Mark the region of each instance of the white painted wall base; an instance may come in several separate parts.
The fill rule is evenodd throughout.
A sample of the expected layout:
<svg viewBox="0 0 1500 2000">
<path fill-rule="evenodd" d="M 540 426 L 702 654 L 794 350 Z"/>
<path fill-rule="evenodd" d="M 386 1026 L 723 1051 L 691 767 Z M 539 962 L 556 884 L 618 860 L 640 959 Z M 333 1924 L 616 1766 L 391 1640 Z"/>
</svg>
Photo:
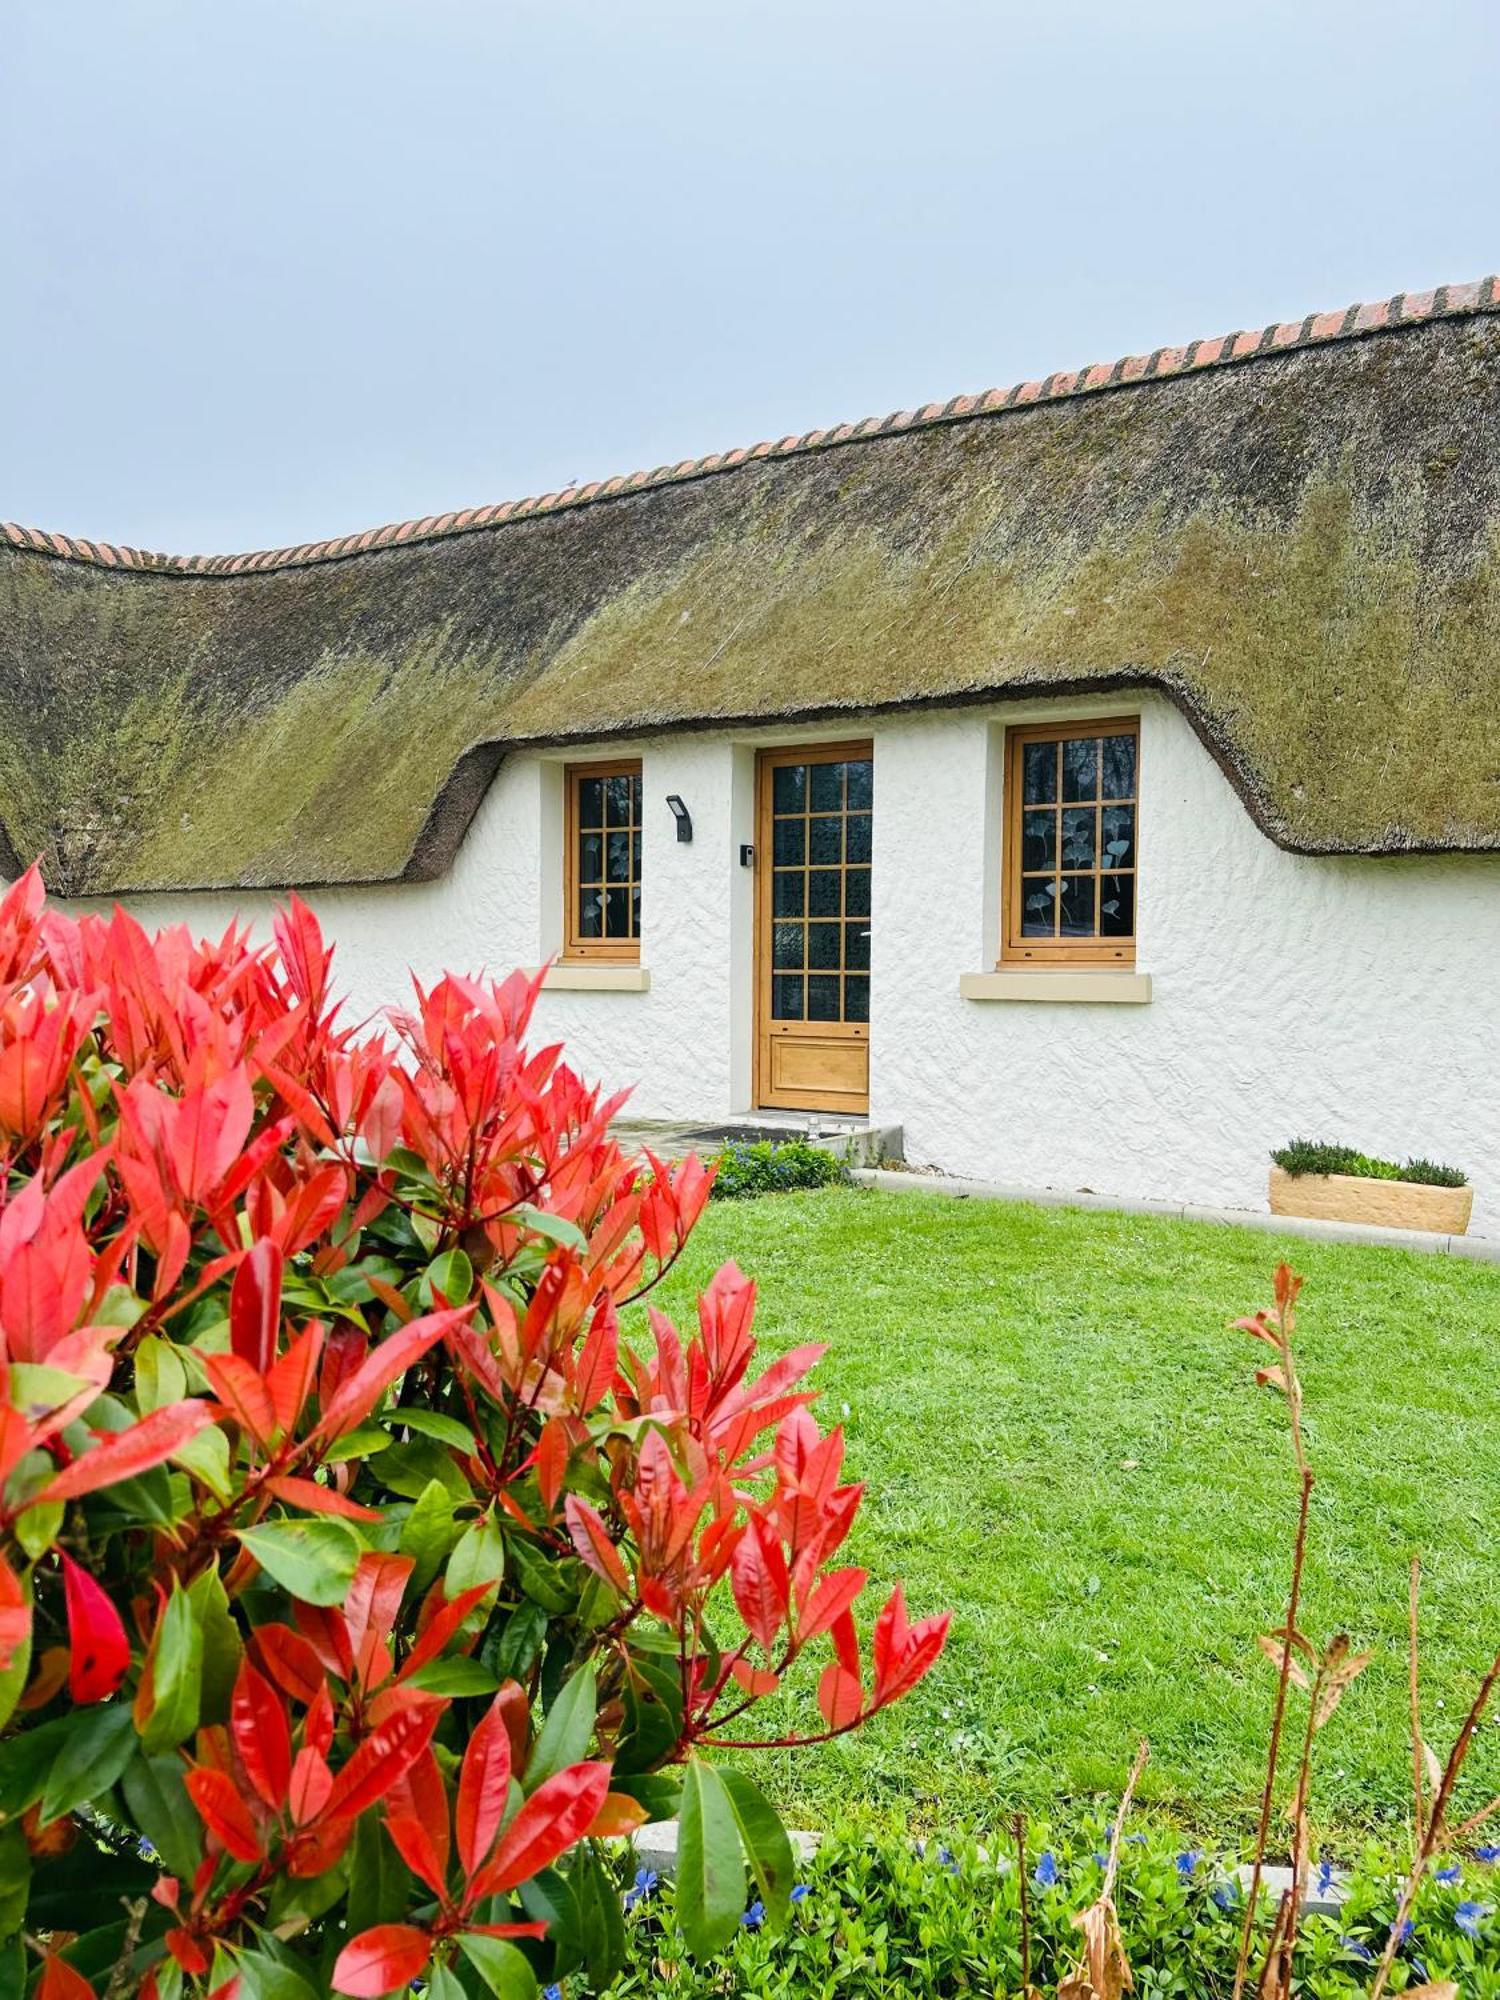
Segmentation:
<svg viewBox="0 0 1500 2000">
<path fill-rule="evenodd" d="M 1475 1186 L 1474 1235 L 1500 1237 L 1500 857 L 1312 858 L 1287 855 L 1262 836 L 1180 714 L 1162 697 L 1096 699 L 899 716 L 866 724 L 875 744 L 871 1118 L 904 1126 L 908 1159 L 969 1177 L 1159 1201 L 1264 1210 L 1268 1150 L 1296 1136 L 1342 1140 L 1388 1156 L 1427 1155 L 1466 1168 Z M 682 734 L 645 743 L 643 990 L 580 990 L 565 980 L 543 994 L 539 1026 L 585 1075 L 637 1086 L 631 1108 L 642 1117 L 718 1119 L 750 1108 L 752 877 L 737 852 L 753 835 L 753 752 L 758 743 L 849 738 L 850 722 L 817 729 Z M 1082 1004 L 1072 993 L 1002 1005 L 963 995 L 965 976 L 993 977 L 998 945 L 1001 746 L 1005 722 L 1130 712 L 1141 712 L 1140 945 L 1131 1005 Z M 552 956 L 561 940 L 561 755 L 507 758 L 447 878 L 432 884 L 317 892 L 309 898 L 338 945 L 341 976 L 361 1015 L 406 997 L 409 967 L 426 981 L 443 967 L 497 973 Z M 141 920 L 216 929 L 238 910 L 264 928 L 274 897 L 211 894 L 133 898 Z M 677 843 L 665 794 L 680 793 L 693 816 L 694 841 Z"/>
</svg>

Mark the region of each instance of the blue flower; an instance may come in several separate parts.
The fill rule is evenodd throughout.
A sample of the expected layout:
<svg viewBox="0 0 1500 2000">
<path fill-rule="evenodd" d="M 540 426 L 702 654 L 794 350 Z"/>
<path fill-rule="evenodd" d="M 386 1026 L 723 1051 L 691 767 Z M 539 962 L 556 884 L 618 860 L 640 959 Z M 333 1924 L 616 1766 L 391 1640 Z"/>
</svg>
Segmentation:
<svg viewBox="0 0 1500 2000">
<path fill-rule="evenodd" d="M 542 1989 L 542 2000 L 563 2000 L 561 1984 L 553 1983 Z"/>
<path fill-rule="evenodd" d="M 1227 1882 L 1218 1882 L 1211 1891 L 1211 1899 L 1220 1910 L 1227 1912 L 1236 1907 L 1239 1899 L 1237 1883 Z"/>
<path fill-rule="evenodd" d="M 1095 1864 L 1102 1869 L 1107 1868 L 1108 1862 L 1107 1854 L 1103 1852 L 1095 1852 L 1092 1858 Z"/>
<path fill-rule="evenodd" d="M 1459 1929 L 1472 1938 L 1477 1938 L 1483 1919 L 1490 1914 L 1491 1905 L 1473 1901 L 1464 1901 L 1458 1905 L 1454 1913 L 1453 1921 Z"/>
<path fill-rule="evenodd" d="M 766 1914 L 764 1903 L 757 1898 L 740 1918 L 741 1926 L 751 1930 L 757 1930 L 763 1925 Z"/>
<path fill-rule="evenodd" d="M 1059 1880 L 1059 1872 L 1056 1860 L 1051 1850 L 1045 1850 L 1042 1854 L 1033 1875 L 1034 1885 L 1039 1889 L 1048 1889 L 1056 1885 Z"/>
<path fill-rule="evenodd" d="M 1405 1944 L 1410 1937 L 1414 1928 L 1414 1920 L 1408 1916 L 1402 1923 L 1397 1934 L 1397 1941 L 1398 1947 Z"/>
<path fill-rule="evenodd" d="M 649 1897 L 659 1884 L 658 1874 L 644 1865 L 637 1870 L 632 1887 L 624 1895 L 624 1907 L 627 1912 Z"/>
<path fill-rule="evenodd" d="M 1322 1897 L 1327 1897 L 1333 1888 L 1335 1871 L 1332 1863 L 1325 1860 L 1320 1864 L 1316 1882 L 1316 1893 Z"/>
<path fill-rule="evenodd" d="M 790 1892 L 790 1900 L 792 1904 L 799 1904 L 811 1895 L 811 1886 L 806 1883 L 797 1883 Z"/>
<path fill-rule="evenodd" d="M 1193 1875 L 1201 1859 L 1201 1850 L 1188 1850 L 1177 1854 L 1175 1865 L 1179 1876 L 1186 1879 Z"/>
<path fill-rule="evenodd" d="M 1351 1936 L 1343 1936 L 1340 1941 L 1342 1949 L 1362 1963 L 1367 1965 L 1375 1963 L 1375 1955 L 1371 1949 L 1361 1941 Z"/>
<path fill-rule="evenodd" d="M 945 1846 L 939 1846 L 937 1850 L 937 1858 L 941 1866 L 949 1873 L 956 1876 L 959 1872 L 959 1864 L 951 1849 Z"/>
<path fill-rule="evenodd" d="M 1440 1884 L 1449 1885 L 1455 1884 L 1460 1880 L 1462 1871 L 1459 1864 L 1451 1864 L 1434 1871 L 1434 1880 Z"/>
<path fill-rule="evenodd" d="M 1476 1851 L 1477 1857 L 1481 1862 L 1489 1864 L 1500 1860 L 1500 1845 L 1482 1845 Z"/>
</svg>

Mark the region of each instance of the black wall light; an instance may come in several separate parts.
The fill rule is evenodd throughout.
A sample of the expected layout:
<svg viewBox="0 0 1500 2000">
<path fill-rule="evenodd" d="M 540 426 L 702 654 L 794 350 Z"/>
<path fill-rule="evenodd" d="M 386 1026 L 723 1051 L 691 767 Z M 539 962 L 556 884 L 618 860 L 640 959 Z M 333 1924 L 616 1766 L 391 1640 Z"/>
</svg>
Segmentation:
<svg viewBox="0 0 1500 2000">
<path fill-rule="evenodd" d="M 675 819 L 678 842 L 691 842 L 693 835 L 691 816 L 682 798 L 675 794 L 666 795 L 666 802 Z"/>
</svg>

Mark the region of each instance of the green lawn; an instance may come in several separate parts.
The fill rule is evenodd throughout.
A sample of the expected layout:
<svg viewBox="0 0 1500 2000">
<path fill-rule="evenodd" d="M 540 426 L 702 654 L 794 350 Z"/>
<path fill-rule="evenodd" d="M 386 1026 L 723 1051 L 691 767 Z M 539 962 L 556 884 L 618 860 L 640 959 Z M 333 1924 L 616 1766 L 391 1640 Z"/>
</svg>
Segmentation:
<svg viewBox="0 0 1500 2000">
<path fill-rule="evenodd" d="M 1063 1818 L 1120 1784 L 1141 1734 L 1154 1748 L 1142 1794 L 1188 1826 L 1222 1835 L 1252 1824 L 1274 1677 L 1254 1638 L 1277 1623 L 1287 1587 L 1295 1492 L 1281 1400 L 1253 1385 L 1255 1346 L 1228 1321 L 1269 1300 L 1271 1271 L 1282 1254 L 1306 1275 L 1300 1340 L 1315 1491 L 1305 1628 L 1323 1639 L 1342 1627 L 1378 1657 L 1322 1738 L 1318 1819 L 1341 1842 L 1406 1810 L 1405 1629 L 1407 1558 L 1419 1550 L 1425 1561 L 1424 1663 L 1429 1736 L 1444 1749 L 1478 1674 L 1500 1646 L 1500 1387 L 1500 1268 L 1439 1256 L 1316 1244 L 1197 1224 L 843 1189 L 714 1205 L 658 1301 L 681 1323 L 715 1265 L 731 1255 L 760 1281 L 759 1328 L 768 1351 L 814 1338 L 832 1345 L 817 1374 L 825 1423 L 845 1415 L 848 1473 L 869 1483 L 851 1554 L 879 1579 L 905 1578 L 913 1617 L 951 1605 L 957 1615 L 946 1658 L 922 1689 L 866 1730 L 820 1750 L 762 1757 L 761 1777 L 795 1822 L 819 1824 L 852 1810 L 875 1821 L 988 1824 L 1016 1803 Z M 1486 1724 L 1470 1766 L 1476 1800 L 1500 1789 L 1500 1725 Z"/>
</svg>

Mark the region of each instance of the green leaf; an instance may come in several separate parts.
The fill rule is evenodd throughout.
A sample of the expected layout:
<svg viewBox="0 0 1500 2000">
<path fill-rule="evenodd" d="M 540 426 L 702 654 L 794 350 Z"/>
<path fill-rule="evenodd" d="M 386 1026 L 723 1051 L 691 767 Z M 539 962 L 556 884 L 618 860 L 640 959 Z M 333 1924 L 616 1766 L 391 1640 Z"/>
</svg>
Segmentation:
<svg viewBox="0 0 1500 2000">
<path fill-rule="evenodd" d="M 32 1865 L 29 1847 L 20 1824 L 13 1822 L 0 1829 L 0 1938 L 8 1938 L 20 1929 L 26 1916 L 31 1883 Z"/>
<path fill-rule="evenodd" d="M 391 1444 L 373 1470 L 375 1477 L 390 1490 L 412 1500 L 419 1499 L 427 1487 L 435 1482 L 442 1486 L 455 1506 L 472 1501 L 473 1493 L 469 1483 L 447 1448 L 430 1438 L 415 1437 L 407 1441 Z M 401 1421 L 400 1410 L 388 1413 L 392 1421 Z"/>
<path fill-rule="evenodd" d="M 318 2000 L 317 1988 L 294 1967 L 264 1952 L 256 1950 L 239 1950 L 235 1956 L 235 1968 L 240 1975 L 239 2000 Z"/>
<path fill-rule="evenodd" d="M 507 1542 L 507 1554 L 516 1579 L 525 1594 L 549 1613 L 560 1614 L 569 1611 L 577 1602 L 579 1588 L 569 1583 L 567 1570 L 553 1558 L 543 1554 L 524 1539 L 513 1537 Z"/>
<path fill-rule="evenodd" d="M 186 1793 L 183 1763 L 174 1755 L 149 1757 L 137 1755 L 129 1761 L 120 1784 L 136 1828 L 157 1852 L 167 1872 L 189 1882 L 203 1856 L 202 1824 Z"/>
<path fill-rule="evenodd" d="M 378 1815 L 368 1812 L 357 1821 L 349 1859 L 349 1899 L 345 1919 L 351 1937 L 379 1924 L 399 1921 L 405 1917 L 413 1888 L 413 1878 L 382 1828 Z"/>
<path fill-rule="evenodd" d="M 791 1843 L 777 1813 L 751 1780 L 740 1772 L 726 1767 L 719 1774 L 731 1807 L 760 1900 L 773 1923 L 781 1923 L 786 1917 L 795 1871 L 795 1861 Z"/>
<path fill-rule="evenodd" d="M 187 1376 L 185 1367 L 171 1342 L 159 1334 L 151 1334 L 140 1342 L 135 1351 L 135 1393 L 137 1406 L 142 1416 L 183 1399 L 187 1393 Z"/>
<path fill-rule="evenodd" d="M 475 1440 L 471 1427 L 446 1413 L 401 1405 L 391 1413 L 391 1418 L 412 1431 L 453 1447 L 470 1456 L 475 1452 Z"/>
<path fill-rule="evenodd" d="M 614 1775 L 611 1781 L 611 1788 L 633 1799 L 647 1810 L 650 1822 L 659 1822 L 676 1818 L 680 1812 L 682 1787 L 680 1779 L 674 1774 L 663 1771 L 631 1776 Z"/>
<path fill-rule="evenodd" d="M 388 1430 L 376 1424 L 365 1424 L 355 1428 L 324 1449 L 321 1456 L 324 1463 L 333 1464 L 366 1457 L 385 1452 L 392 1446 L 393 1440 Z"/>
<path fill-rule="evenodd" d="M 497 2000 L 533 2000 L 537 1992 L 536 1979 L 531 1967 L 519 1950 L 507 1941 L 461 1931 L 457 1938 L 461 1949 Z"/>
<path fill-rule="evenodd" d="M 155 1704 L 141 1737 L 147 1756 L 170 1750 L 183 1741 L 198 1726 L 201 1704 L 203 1660 L 203 1634 L 192 1599 L 175 1579 L 171 1593 L 157 1629 L 152 1666 L 152 1692 Z"/>
<path fill-rule="evenodd" d="M 34 1632 L 29 1626 L 25 1638 L 16 1648 L 8 1665 L 0 1677 L 0 1731 L 8 1723 L 27 1683 L 32 1655 Z M 24 1602 L 30 1607 L 33 1599 L 31 1570 L 26 1570 L 17 1578 Z M 14 1755 L 16 1745 L 7 1745 L 5 1754 L 8 1759 Z"/>
<path fill-rule="evenodd" d="M 449 1306 L 461 1305 L 471 1297 L 474 1286 L 473 1268 L 469 1258 L 461 1249 L 451 1248 L 434 1259 L 423 1275 L 419 1288 L 419 1301 L 424 1308 L 430 1310 L 437 1304 L 436 1295 L 439 1291 Z"/>
<path fill-rule="evenodd" d="M 49 1549 L 55 1540 L 65 1512 L 65 1502 L 48 1502 L 28 1508 L 17 1517 L 14 1528 L 16 1539 L 34 1562 Z"/>
<path fill-rule="evenodd" d="M 77 1712 L 66 1719 L 68 1729 L 48 1773 L 42 1795 L 42 1820 L 48 1823 L 86 1802 L 100 1799 L 116 1783 L 135 1749 L 136 1740 L 129 1705 L 117 1699 L 94 1708 L 81 1718 Z"/>
<path fill-rule="evenodd" d="M 597 1715 L 597 1682 L 592 1662 L 585 1661 L 566 1682 L 549 1709 L 526 1766 L 524 1789 L 530 1795 L 546 1780 L 586 1758 Z"/>
<path fill-rule="evenodd" d="M 706 1958 L 722 1950 L 736 1933 L 747 1902 L 746 1873 L 736 1819 L 720 1774 L 694 1754 L 690 1757 L 685 1770 L 679 1832 L 676 1906 L 687 1948 L 695 1958 Z"/>
<path fill-rule="evenodd" d="M 466 1657 L 457 1656 L 432 1661 L 407 1678 L 406 1685 L 452 1698 L 492 1694 L 500 1684 L 498 1677 L 480 1662 Z"/>
<path fill-rule="evenodd" d="M 445 1965 L 431 1968 L 427 1976 L 427 2000 L 467 2000 L 465 1989 L 457 1975 Z"/>
<path fill-rule="evenodd" d="M 294 1597 L 310 1605 L 331 1606 L 344 1602 L 361 1552 L 357 1539 L 341 1522 L 329 1517 L 307 1520 L 291 1520 L 240 1531 L 239 1538 L 273 1580 Z"/>
<path fill-rule="evenodd" d="M 243 1642 L 217 1568 L 212 1567 L 200 1573 L 188 1589 L 203 1636 L 202 1698 L 200 1720 L 205 1723 L 221 1722 L 228 1718 L 231 1695 L 243 1653 Z"/>
<path fill-rule="evenodd" d="M 547 1614 L 537 1605 L 529 1601 L 518 1604 L 499 1628 L 486 1639 L 481 1656 L 500 1679 L 525 1680 L 545 1644 L 548 1626 Z"/>
<path fill-rule="evenodd" d="M 572 1872 L 572 1883 L 579 1906 L 583 1958 L 590 1986 L 598 1992 L 606 1990 L 626 1958 L 626 1941 L 621 1900 L 611 1871 L 592 1844 L 580 1847 Z"/>
<path fill-rule="evenodd" d="M 509 1209 L 506 1218 L 508 1222 L 531 1231 L 560 1246 L 578 1251 L 587 1251 L 588 1238 L 577 1225 L 563 1218 L 551 1215 L 528 1204 L 521 1204 Z"/>
<path fill-rule="evenodd" d="M 435 1478 L 423 1488 L 403 1525 L 400 1541 L 400 1553 L 412 1558 L 415 1565 L 408 1587 L 414 1596 L 419 1595 L 430 1585 L 461 1532 L 455 1517 L 454 1499 L 443 1483 Z"/>
<path fill-rule="evenodd" d="M 624 1775 L 648 1771 L 670 1753 L 680 1737 L 683 1714 L 681 1682 L 675 1667 L 661 1662 L 645 1660 L 633 1652 L 623 1690 L 624 1724 L 616 1750 L 615 1772 Z"/>
<path fill-rule="evenodd" d="M 454 1548 L 448 1562 L 445 1577 L 445 1593 L 450 1600 L 482 1584 L 498 1585 L 503 1580 L 505 1565 L 505 1539 L 491 1517 L 486 1516 L 467 1528 Z M 481 1612 L 493 1600 L 485 1599 L 477 1609 Z"/>
<path fill-rule="evenodd" d="M 226 1435 L 217 1425 L 207 1425 L 186 1441 L 174 1455 L 174 1461 L 183 1467 L 218 1499 L 227 1501 L 232 1495 L 229 1443 Z"/>
</svg>

